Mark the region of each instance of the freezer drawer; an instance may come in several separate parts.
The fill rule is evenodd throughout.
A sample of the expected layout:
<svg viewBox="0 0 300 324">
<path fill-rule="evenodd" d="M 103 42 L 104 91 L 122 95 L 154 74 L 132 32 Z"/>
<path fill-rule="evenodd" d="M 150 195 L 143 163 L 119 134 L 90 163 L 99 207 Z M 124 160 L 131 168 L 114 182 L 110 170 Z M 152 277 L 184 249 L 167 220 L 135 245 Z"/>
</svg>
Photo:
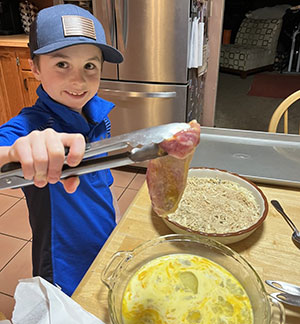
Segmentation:
<svg viewBox="0 0 300 324">
<path fill-rule="evenodd" d="M 115 103 L 116 107 L 112 111 L 109 116 L 112 124 L 112 134 L 113 136 L 139 129 L 154 126 L 165 123 L 186 121 L 186 111 L 187 89 L 187 85 L 176 85 L 141 84 L 111 81 L 102 81 L 98 95 L 104 99 Z"/>
</svg>

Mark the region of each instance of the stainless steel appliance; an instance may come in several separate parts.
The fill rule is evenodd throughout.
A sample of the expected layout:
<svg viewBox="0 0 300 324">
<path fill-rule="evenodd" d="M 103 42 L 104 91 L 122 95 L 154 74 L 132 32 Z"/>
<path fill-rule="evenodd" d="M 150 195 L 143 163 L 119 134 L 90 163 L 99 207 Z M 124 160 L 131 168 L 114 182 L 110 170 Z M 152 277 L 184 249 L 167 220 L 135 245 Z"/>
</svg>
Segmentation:
<svg viewBox="0 0 300 324">
<path fill-rule="evenodd" d="M 118 65 L 108 63 L 104 64 L 99 94 L 102 98 L 114 102 L 116 107 L 110 114 L 112 125 L 112 135 L 117 135 L 146 127 L 150 127 L 165 123 L 187 121 L 188 81 L 188 71 L 187 67 L 188 57 L 189 23 L 191 0 L 98 0 L 93 2 L 93 13 L 102 23 L 105 29 L 107 42 L 120 50 L 124 56 L 124 62 Z"/>
</svg>

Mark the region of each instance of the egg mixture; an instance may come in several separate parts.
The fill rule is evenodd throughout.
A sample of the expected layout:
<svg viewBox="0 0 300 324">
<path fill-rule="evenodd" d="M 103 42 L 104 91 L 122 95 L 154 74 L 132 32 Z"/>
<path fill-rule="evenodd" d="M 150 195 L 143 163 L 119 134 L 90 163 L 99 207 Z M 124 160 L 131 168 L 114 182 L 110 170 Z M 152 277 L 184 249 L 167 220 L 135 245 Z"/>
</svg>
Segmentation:
<svg viewBox="0 0 300 324">
<path fill-rule="evenodd" d="M 125 290 L 122 303 L 122 315 L 124 324 L 178 324 L 182 323 L 195 324 L 253 324 L 253 315 L 250 300 L 245 290 L 235 277 L 221 266 L 205 258 L 190 254 L 173 254 L 154 259 L 143 266 L 136 272 L 130 280 Z"/>
</svg>

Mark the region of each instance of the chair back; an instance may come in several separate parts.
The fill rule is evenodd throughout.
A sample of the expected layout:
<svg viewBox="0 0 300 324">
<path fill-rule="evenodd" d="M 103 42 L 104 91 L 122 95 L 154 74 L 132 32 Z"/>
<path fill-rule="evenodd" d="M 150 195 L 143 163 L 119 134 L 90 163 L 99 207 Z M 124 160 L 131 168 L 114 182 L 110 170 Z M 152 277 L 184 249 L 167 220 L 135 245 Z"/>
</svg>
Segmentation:
<svg viewBox="0 0 300 324">
<path fill-rule="evenodd" d="M 282 23 L 282 19 L 262 19 L 244 18 L 240 26 L 235 39 L 235 44 L 252 46 L 255 47 L 261 47 L 272 50 L 276 49 L 281 29 Z"/>
<path fill-rule="evenodd" d="M 281 102 L 281 103 L 276 109 L 271 117 L 268 129 L 269 132 L 277 132 L 278 125 L 283 115 L 283 131 L 286 135 L 287 134 L 289 133 L 288 122 L 288 110 L 291 105 L 299 99 L 300 99 L 300 89 L 289 96 Z M 300 136 L 300 124 L 299 126 L 298 132 Z"/>
</svg>

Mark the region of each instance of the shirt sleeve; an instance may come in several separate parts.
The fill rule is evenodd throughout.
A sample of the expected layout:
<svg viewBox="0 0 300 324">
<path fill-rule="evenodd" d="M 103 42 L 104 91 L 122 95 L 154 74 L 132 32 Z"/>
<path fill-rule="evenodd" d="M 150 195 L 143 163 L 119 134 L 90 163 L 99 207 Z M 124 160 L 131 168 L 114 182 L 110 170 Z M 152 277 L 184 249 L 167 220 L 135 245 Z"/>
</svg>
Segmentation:
<svg viewBox="0 0 300 324">
<path fill-rule="evenodd" d="M 25 136 L 33 130 L 31 126 L 30 128 L 30 123 L 26 116 L 21 114 L 15 117 L 14 117 L 6 123 L 1 126 L 0 129 L 0 146 L 10 146 L 20 137 Z"/>
</svg>

